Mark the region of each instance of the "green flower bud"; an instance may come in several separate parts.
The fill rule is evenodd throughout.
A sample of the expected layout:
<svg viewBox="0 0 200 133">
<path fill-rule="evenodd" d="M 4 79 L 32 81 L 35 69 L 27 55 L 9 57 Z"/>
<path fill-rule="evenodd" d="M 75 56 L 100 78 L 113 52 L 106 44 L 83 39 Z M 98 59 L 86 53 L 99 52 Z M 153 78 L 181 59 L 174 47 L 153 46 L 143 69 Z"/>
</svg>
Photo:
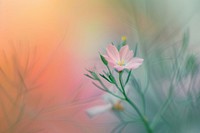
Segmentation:
<svg viewBox="0 0 200 133">
<path fill-rule="evenodd" d="M 108 61 L 104 58 L 104 56 L 100 54 L 100 57 L 102 61 L 104 64 L 105 65 L 107 66 L 108 65 Z"/>
<path fill-rule="evenodd" d="M 127 43 L 127 37 L 126 36 L 122 36 L 121 39 L 121 46 L 125 46 Z"/>
</svg>

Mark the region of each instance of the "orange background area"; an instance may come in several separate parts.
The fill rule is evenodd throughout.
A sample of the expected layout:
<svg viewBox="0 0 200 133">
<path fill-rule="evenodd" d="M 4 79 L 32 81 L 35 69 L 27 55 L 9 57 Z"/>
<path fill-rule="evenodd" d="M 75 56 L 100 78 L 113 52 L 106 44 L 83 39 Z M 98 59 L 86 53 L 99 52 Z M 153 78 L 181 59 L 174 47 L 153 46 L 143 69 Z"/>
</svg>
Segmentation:
<svg viewBox="0 0 200 133">
<path fill-rule="evenodd" d="M 122 16 L 126 16 L 131 15 L 119 10 L 120 14 L 111 8 L 115 2 L 89 0 L 7 0 L 2 0 L 0 4 L 0 84 L 0 132 L 29 133 L 37 132 L 46 133 L 83 132 L 108 132 L 106 128 L 109 124 L 98 123 L 97 120 L 111 121 L 110 116 L 100 117 L 98 119 L 89 120 L 85 114 L 84 110 L 102 102 L 97 100 L 101 93 L 98 89 L 93 86 L 90 82 L 83 74 L 86 73 L 85 68 L 92 67 L 93 62 L 98 55 L 98 51 L 102 51 L 107 44 L 114 40 L 118 39 L 122 36 L 131 33 L 129 25 L 124 21 Z M 147 20 L 141 16 L 141 27 L 145 28 Z"/>
<path fill-rule="evenodd" d="M 86 92 L 82 91 L 83 94 L 78 94 L 81 83 L 86 78 L 82 76 L 85 64 L 84 53 L 87 57 L 90 50 L 88 50 L 89 45 L 86 44 L 84 24 L 89 27 L 88 21 L 97 14 L 101 15 L 97 8 L 104 7 L 91 1 L 93 6 L 89 5 L 83 1 L 41 0 L 17 0 L 2 0 L 0 6 L 0 66 L 1 70 L 0 79 L 1 86 L 0 99 L 0 132 L 30 133 L 35 132 L 49 133 L 76 132 L 82 132 L 87 125 L 81 125 L 85 120 L 84 115 L 79 115 L 80 109 L 84 111 L 83 106 L 73 102 L 80 97 L 89 96 L 89 91 Z M 93 130 L 91 126 L 89 130 Z"/>
</svg>

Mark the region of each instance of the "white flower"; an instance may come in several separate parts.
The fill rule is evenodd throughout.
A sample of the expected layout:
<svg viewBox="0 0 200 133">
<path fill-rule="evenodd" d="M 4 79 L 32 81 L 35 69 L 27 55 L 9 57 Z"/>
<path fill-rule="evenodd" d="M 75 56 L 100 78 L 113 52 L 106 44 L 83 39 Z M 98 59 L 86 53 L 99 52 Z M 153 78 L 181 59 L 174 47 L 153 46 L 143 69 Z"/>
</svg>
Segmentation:
<svg viewBox="0 0 200 133">
<path fill-rule="evenodd" d="M 107 93 L 103 95 L 102 98 L 105 102 L 105 104 L 103 105 L 98 105 L 90 108 L 86 110 L 86 114 L 87 113 L 89 117 L 93 117 L 101 114 L 108 111 L 114 110 L 123 111 L 124 109 L 124 108 L 121 102 L 122 102 L 121 99 L 118 98 L 108 93 Z M 120 92 L 114 94 L 121 96 L 119 94 L 119 93 Z"/>
</svg>

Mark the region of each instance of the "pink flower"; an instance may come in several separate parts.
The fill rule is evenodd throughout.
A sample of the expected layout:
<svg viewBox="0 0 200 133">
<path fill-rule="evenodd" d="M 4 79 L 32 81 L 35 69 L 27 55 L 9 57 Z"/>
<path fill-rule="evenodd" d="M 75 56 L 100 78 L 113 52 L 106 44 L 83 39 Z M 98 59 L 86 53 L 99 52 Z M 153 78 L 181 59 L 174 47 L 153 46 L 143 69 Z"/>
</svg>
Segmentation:
<svg viewBox="0 0 200 133">
<path fill-rule="evenodd" d="M 109 44 L 107 48 L 106 47 L 107 55 L 104 55 L 104 57 L 108 62 L 110 66 L 114 68 L 118 71 L 123 71 L 121 70 L 127 69 L 129 70 L 138 68 L 141 64 L 142 64 L 143 60 L 142 58 L 133 57 L 133 51 L 128 49 L 130 48 L 126 45 L 122 47 L 121 48 L 119 52 L 116 47 L 114 45 L 110 44 Z"/>
</svg>

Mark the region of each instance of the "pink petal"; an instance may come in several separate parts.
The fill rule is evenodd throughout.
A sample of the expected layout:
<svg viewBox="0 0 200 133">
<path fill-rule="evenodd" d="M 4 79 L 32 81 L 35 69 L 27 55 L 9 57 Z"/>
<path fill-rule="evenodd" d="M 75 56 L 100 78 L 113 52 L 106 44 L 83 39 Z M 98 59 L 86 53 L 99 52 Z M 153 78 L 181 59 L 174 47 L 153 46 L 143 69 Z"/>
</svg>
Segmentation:
<svg viewBox="0 0 200 133">
<path fill-rule="evenodd" d="M 111 65 L 113 68 L 116 64 L 117 63 L 113 60 L 111 59 L 113 58 L 111 58 L 106 55 L 104 55 L 104 58 L 108 61 L 109 65 Z"/>
<path fill-rule="evenodd" d="M 131 49 L 131 52 L 130 50 L 124 58 L 125 62 L 129 62 L 133 57 L 133 51 Z"/>
<path fill-rule="evenodd" d="M 120 60 L 120 58 L 119 53 L 117 49 L 114 45 L 111 44 L 110 43 L 106 49 L 108 55 L 112 60 L 116 62 Z"/>
<path fill-rule="evenodd" d="M 123 66 L 117 65 L 113 67 L 119 72 L 123 70 L 124 68 L 125 70 L 125 66 Z"/>
<path fill-rule="evenodd" d="M 124 45 L 126 46 L 121 47 L 119 54 L 120 54 L 120 58 L 121 60 L 125 60 L 125 62 L 131 61 L 130 60 L 133 56 L 133 52 L 131 49 L 130 51 L 128 45 Z"/>
<path fill-rule="evenodd" d="M 142 65 L 143 61 L 143 59 L 141 58 L 133 58 L 128 64 L 127 63 L 125 68 L 130 69 L 135 69 Z"/>
<path fill-rule="evenodd" d="M 120 54 L 120 57 L 125 57 L 129 50 L 129 49 L 128 45 L 124 45 L 126 46 L 121 47 L 119 54 Z"/>
<path fill-rule="evenodd" d="M 143 63 L 144 59 L 136 57 L 133 58 L 134 62 L 139 63 Z"/>
</svg>

